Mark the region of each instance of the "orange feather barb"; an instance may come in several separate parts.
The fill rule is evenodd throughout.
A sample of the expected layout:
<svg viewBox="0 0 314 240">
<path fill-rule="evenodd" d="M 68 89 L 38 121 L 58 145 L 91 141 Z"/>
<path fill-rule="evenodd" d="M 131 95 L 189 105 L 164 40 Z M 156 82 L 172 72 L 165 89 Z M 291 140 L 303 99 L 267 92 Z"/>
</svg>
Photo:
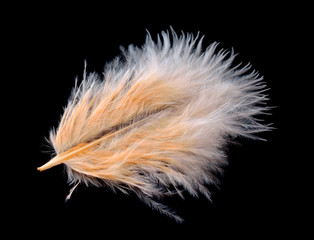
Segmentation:
<svg viewBox="0 0 314 240">
<path fill-rule="evenodd" d="M 184 220 L 157 200 L 175 193 L 181 195 L 183 190 L 196 197 L 200 193 L 210 199 L 210 192 L 206 186 L 217 183 L 217 175 L 227 162 L 223 149 L 229 141 L 239 136 L 258 139 L 255 133 L 272 129 L 269 125 L 262 124 L 256 117 L 267 112 L 270 108 L 266 106 L 265 84 L 255 71 L 249 73 L 250 65 L 231 67 L 235 57 L 235 53 L 221 50 L 216 53 L 217 43 L 213 43 L 204 51 L 201 46 L 203 38 L 189 34 L 178 36 L 172 29 L 171 34 L 163 31 L 155 44 L 149 33 L 144 45 L 140 48 L 130 45 L 127 50 L 122 50 L 124 59 L 118 58 L 106 66 L 103 78 L 94 73 L 86 75 L 86 66 L 81 84 L 75 86 L 57 129 L 50 132 L 50 141 L 57 155 L 37 170 L 43 171 L 60 164 L 65 164 L 69 183 L 75 186 L 71 190 L 68 199 L 79 184 L 102 186 L 108 185 L 125 193 L 133 192 L 146 204 L 179 222 Z"/>
</svg>

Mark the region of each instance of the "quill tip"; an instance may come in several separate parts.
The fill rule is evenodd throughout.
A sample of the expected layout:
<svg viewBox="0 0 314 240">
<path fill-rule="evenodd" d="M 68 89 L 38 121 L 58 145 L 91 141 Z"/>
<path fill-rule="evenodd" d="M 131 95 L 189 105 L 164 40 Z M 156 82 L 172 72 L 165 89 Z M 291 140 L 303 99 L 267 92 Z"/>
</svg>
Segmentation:
<svg viewBox="0 0 314 240">
<path fill-rule="evenodd" d="M 37 168 L 37 170 L 41 172 L 45 170 L 49 169 L 59 164 L 61 164 L 63 159 L 58 157 L 56 157 L 52 159 L 40 167 Z"/>
<path fill-rule="evenodd" d="M 41 168 L 43 167 L 38 167 L 37 170 L 41 172 L 45 170 L 46 169 Z"/>
<path fill-rule="evenodd" d="M 49 168 L 51 167 L 46 167 L 45 165 L 47 164 L 45 164 L 42 166 L 37 168 L 37 170 L 41 172 L 48 169 Z"/>
</svg>

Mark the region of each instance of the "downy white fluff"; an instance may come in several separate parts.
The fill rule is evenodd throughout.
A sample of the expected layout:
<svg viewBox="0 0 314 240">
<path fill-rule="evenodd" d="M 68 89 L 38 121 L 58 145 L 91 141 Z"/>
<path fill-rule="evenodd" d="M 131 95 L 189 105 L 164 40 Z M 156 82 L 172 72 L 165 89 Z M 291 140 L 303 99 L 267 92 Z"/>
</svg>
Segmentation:
<svg viewBox="0 0 314 240">
<path fill-rule="evenodd" d="M 206 50 L 202 50 L 202 39 L 189 34 L 178 36 L 172 29 L 171 34 L 163 31 L 156 44 L 148 33 L 144 46 L 140 48 L 130 45 L 127 50 L 122 50 L 122 58 L 117 58 L 105 67 L 104 77 L 93 73 L 87 75 L 85 71 L 82 83 L 74 88 L 57 130 L 51 130 L 50 139 L 57 156 L 38 169 L 42 171 L 62 163 L 66 166 L 69 182 L 75 185 L 70 194 L 79 183 L 101 186 L 106 185 L 119 189 L 125 193 L 134 192 L 142 201 L 179 222 L 183 219 L 158 201 L 165 196 L 176 193 L 182 196 L 183 189 L 195 197 L 200 193 L 210 199 L 210 193 L 206 186 L 210 184 L 217 184 L 217 174 L 227 162 L 224 149 L 227 143 L 240 136 L 256 139 L 255 133 L 271 129 L 268 125 L 263 125 L 255 118 L 269 109 L 266 105 L 265 86 L 256 71 L 249 71 L 250 67 L 231 66 L 235 57 L 234 53 L 222 50 L 216 51 L 217 43 L 211 44 Z"/>
</svg>

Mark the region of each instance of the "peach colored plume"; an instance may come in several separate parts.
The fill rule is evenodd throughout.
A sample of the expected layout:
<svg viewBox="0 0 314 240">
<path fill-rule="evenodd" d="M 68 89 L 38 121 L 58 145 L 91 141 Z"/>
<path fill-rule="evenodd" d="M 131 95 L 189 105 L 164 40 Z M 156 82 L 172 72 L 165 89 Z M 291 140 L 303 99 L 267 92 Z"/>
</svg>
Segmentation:
<svg viewBox="0 0 314 240">
<path fill-rule="evenodd" d="M 183 190 L 197 197 L 200 192 L 210 199 L 210 193 L 206 186 L 210 184 L 217 184 L 217 174 L 222 171 L 222 167 L 227 163 L 224 148 L 227 142 L 234 141 L 235 137 L 241 136 L 256 139 L 255 133 L 272 129 L 267 125 L 263 125 L 256 118 L 269 109 L 266 105 L 265 85 L 255 71 L 249 71 L 250 66 L 231 66 L 235 56 L 233 52 L 216 51 L 217 43 L 211 44 L 206 50 L 202 50 L 202 39 L 189 34 L 178 36 L 172 29 L 171 34 L 163 31 L 156 44 L 148 33 L 145 45 L 140 48 L 130 45 L 128 50 L 123 50 L 123 60 L 117 58 L 106 66 L 103 78 L 94 73 L 88 75 L 85 68 L 84 76 L 80 85 L 75 87 L 57 129 L 50 132 L 50 142 L 55 150 L 56 156 L 38 169 L 42 171 L 63 163 L 67 170 L 69 183 L 74 185 L 68 198 L 79 183 L 100 186 L 108 185 L 126 193 L 132 191 L 145 203 L 179 222 L 183 219 L 157 200 L 165 196 L 176 193 L 182 196 Z"/>
</svg>

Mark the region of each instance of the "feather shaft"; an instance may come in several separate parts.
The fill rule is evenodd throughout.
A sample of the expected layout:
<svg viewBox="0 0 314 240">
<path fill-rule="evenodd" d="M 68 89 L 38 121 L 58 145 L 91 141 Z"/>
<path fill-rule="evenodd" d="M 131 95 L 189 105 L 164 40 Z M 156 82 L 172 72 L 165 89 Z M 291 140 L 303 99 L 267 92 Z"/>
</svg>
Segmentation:
<svg viewBox="0 0 314 240">
<path fill-rule="evenodd" d="M 85 150 L 94 146 L 120 133 L 127 130 L 132 127 L 136 124 L 138 124 L 145 120 L 146 119 L 143 119 L 139 121 L 129 125 L 119 130 L 103 136 L 102 137 L 87 144 L 79 145 L 73 149 L 71 149 L 66 152 L 55 157 L 45 164 L 40 167 L 36 169 L 42 172 L 42 171 L 47 170 L 66 161 L 72 157 L 80 153 Z"/>
</svg>

